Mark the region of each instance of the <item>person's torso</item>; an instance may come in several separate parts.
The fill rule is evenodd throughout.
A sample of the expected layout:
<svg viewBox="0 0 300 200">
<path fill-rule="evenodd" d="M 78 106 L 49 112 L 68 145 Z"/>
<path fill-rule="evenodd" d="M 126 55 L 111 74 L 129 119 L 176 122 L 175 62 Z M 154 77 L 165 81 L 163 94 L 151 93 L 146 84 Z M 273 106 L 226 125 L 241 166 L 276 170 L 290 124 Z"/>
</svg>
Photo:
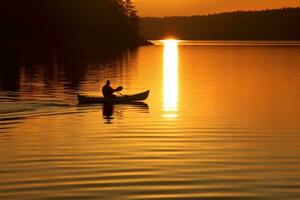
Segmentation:
<svg viewBox="0 0 300 200">
<path fill-rule="evenodd" d="M 113 91 L 113 88 L 108 85 L 104 85 L 106 86 L 103 86 L 102 91 L 104 97 L 108 97 L 112 95 Z"/>
</svg>

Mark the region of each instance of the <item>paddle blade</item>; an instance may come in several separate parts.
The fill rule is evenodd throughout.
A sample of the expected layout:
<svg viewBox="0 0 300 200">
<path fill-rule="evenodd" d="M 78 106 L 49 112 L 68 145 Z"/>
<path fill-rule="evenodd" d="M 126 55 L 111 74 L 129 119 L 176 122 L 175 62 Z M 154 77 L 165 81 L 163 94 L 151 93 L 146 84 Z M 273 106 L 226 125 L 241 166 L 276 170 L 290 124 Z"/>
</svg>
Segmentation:
<svg viewBox="0 0 300 200">
<path fill-rule="evenodd" d="M 116 91 L 122 91 L 124 89 L 122 88 L 124 87 L 120 86 L 118 87 L 117 87 Z"/>
</svg>

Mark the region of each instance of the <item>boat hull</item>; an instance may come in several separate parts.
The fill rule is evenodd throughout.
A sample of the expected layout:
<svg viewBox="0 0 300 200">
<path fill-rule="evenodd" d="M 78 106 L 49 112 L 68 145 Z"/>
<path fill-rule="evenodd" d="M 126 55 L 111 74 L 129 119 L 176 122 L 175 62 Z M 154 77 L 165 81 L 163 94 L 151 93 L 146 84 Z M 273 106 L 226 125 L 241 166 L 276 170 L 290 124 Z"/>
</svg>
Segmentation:
<svg viewBox="0 0 300 200">
<path fill-rule="evenodd" d="M 148 97 L 150 92 L 149 90 L 144 92 L 132 95 L 127 95 L 115 98 L 108 98 L 91 96 L 81 95 L 77 95 L 77 97 L 79 104 L 98 104 L 105 103 L 118 104 L 135 102 L 140 101 L 146 100 Z"/>
</svg>

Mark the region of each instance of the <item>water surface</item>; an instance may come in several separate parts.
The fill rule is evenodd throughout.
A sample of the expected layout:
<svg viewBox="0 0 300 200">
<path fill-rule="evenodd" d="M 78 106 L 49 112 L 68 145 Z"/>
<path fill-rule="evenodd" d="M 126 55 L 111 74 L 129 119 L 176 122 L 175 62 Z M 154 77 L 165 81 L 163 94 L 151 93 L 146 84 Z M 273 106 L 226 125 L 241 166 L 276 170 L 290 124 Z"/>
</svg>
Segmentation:
<svg viewBox="0 0 300 200">
<path fill-rule="evenodd" d="M 160 199 L 300 199 L 300 42 L 242 42 L 188 41 L 156 41 L 157 46 L 148 46 L 130 50 L 108 52 L 102 49 L 84 50 L 76 46 L 64 51 L 20 51 L 17 57 L 4 55 L 1 61 L 0 93 L 0 199 Z M 127 94 L 151 89 L 150 98 L 144 103 L 121 105 L 77 105 L 76 94 L 99 95 L 102 86 L 109 77 L 114 86 L 123 85 Z"/>
</svg>

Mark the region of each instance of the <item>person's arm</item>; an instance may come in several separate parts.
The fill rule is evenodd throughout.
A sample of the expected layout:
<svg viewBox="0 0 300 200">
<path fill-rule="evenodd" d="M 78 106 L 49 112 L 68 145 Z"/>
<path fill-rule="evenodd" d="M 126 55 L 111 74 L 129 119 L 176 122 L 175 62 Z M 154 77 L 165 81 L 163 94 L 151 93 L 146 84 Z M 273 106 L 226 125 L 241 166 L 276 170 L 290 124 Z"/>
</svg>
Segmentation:
<svg viewBox="0 0 300 200">
<path fill-rule="evenodd" d="M 110 86 L 111 93 L 113 93 L 117 91 L 117 90 L 111 87 Z"/>
</svg>

